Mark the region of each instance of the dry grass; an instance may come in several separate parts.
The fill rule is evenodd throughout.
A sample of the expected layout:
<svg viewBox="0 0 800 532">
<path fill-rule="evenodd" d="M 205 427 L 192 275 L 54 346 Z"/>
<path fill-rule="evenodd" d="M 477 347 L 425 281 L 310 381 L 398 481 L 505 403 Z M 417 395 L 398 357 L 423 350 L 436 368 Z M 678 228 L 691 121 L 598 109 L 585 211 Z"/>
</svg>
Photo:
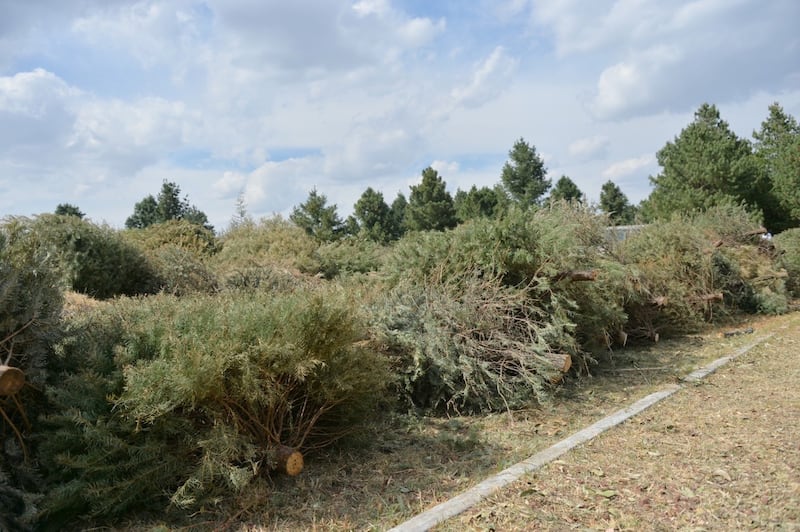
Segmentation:
<svg viewBox="0 0 800 532">
<path fill-rule="evenodd" d="M 437 530 L 730 530 L 763 529 L 800 530 L 800 408 L 800 357 L 800 319 L 796 315 L 775 320 L 786 325 L 776 336 L 701 383 L 688 388 L 504 490 L 469 511 L 443 524 Z"/>
<path fill-rule="evenodd" d="M 440 530 L 620 529 L 729 528 L 742 523 L 750 527 L 800 520 L 798 484 L 800 430 L 791 421 L 800 418 L 799 392 L 794 398 L 783 394 L 798 382 L 800 364 L 787 365 L 785 356 L 768 358 L 765 353 L 788 354 L 800 344 L 799 316 L 792 315 L 735 325 L 738 330 L 751 325 L 758 336 L 788 323 L 796 330 L 786 332 L 701 385 L 686 390 L 507 489 L 476 508 L 443 524 Z M 385 530 L 465 490 L 493 474 L 549 446 L 576 431 L 654 391 L 676 382 L 681 376 L 754 340 L 752 334 L 720 339 L 717 331 L 615 352 L 590 376 L 564 384 L 550 405 L 537 409 L 485 416 L 444 418 L 397 417 L 376 423 L 360 440 L 343 442 L 339 447 L 307 458 L 305 469 L 299 477 L 276 477 L 267 492 L 253 498 L 246 511 L 222 521 L 196 515 L 188 530 L 220 529 L 246 531 L 304 531 Z M 760 457 L 749 471 L 747 458 Z M 767 482 L 771 488 L 755 489 Z"/>
</svg>

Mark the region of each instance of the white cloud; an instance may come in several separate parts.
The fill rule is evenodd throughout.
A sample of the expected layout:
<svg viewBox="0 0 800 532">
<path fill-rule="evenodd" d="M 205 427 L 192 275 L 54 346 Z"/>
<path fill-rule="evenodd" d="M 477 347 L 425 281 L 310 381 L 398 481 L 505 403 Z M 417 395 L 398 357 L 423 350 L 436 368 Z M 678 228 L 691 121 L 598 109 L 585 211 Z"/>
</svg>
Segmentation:
<svg viewBox="0 0 800 532">
<path fill-rule="evenodd" d="M 449 174 L 453 174 L 458 172 L 460 166 L 457 161 L 452 161 L 434 160 L 430 165 L 430 167 L 437 171 L 440 175 L 445 176 Z"/>
<path fill-rule="evenodd" d="M 456 106 L 475 107 L 480 106 L 495 97 L 509 86 L 509 82 L 519 62 L 507 54 L 503 47 L 497 46 L 489 56 L 476 65 L 470 81 L 466 86 L 458 87 L 452 90 L 451 94 Z"/>
<path fill-rule="evenodd" d="M 390 12 L 390 6 L 388 0 L 361 0 L 353 4 L 352 8 L 358 15 L 363 17 L 371 15 L 375 15 L 380 16 L 385 15 Z"/>
<path fill-rule="evenodd" d="M 617 179 L 625 177 L 635 173 L 642 169 L 651 165 L 655 162 L 655 158 L 651 155 L 642 155 L 642 156 L 621 161 L 612 164 L 602 172 L 602 177 L 609 179 Z"/>
<path fill-rule="evenodd" d="M 593 136 L 576 140 L 568 146 L 568 154 L 580 161 L 586 161 L 602 157 L 607 153 L 610 142 L 609 138 L 604 136 Z"/>
<path fill-rule="evenodd" d="M 446 27 L 446 23 L 445 19 L 440 19 L 435 22 L 427 18 L 413 18 L 404 24 L 398 29 L 398 33 L 402 42 L 411 47 L 420 47 L 428 44 L 440 33 L 444 31 Z"/>
</svg>

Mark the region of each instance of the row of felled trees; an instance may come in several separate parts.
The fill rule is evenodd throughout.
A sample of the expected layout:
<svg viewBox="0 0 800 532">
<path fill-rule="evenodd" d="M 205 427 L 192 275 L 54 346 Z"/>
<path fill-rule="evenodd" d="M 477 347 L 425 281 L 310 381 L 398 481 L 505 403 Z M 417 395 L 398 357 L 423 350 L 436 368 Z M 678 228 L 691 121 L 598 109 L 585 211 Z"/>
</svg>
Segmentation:
<svg viewBox="0 0 800 532">
<path fill-rule="evenodd" d="M 608 180 L 601 188 L 599 210 L 608 214 L 612 223 L 619 225 L 669 218 L 673 213 L 701 212 L 712 206 L 727 203 L 740 204 L 761 215 L 767 228 L 774 233 L 800 225 L 800 128 L 796 120 L 776 103 L 769 107 L 769 116 L 754 133 L 752 142 L 736 135 L 714 105 L 704 104 L 697 110 L 693 121 L 657 153 L 657 160 L 662 169 L 658 175 L 649 177 L 654 188 L 651 195 L 638 206 L 631 204 L 618 185 Z M 468 220 L 483 217 L 494 218 L 513 204 L 525 207 L 561 200 L 585 202 L 585 195 L 569 176 L 561 176 L 553 186 L 543 160 L 533 145 L 520 138 L 509 151 L 509 158 L 502 170 L 500 183 L 493 187 L 473 187 L 467 191 L 458 189 L 453 197 L 446 189 L 446 183 L 436 170 L 430 167 L 423 170 L 421 183 L 411 186 L 408 200 L 401 192 L 389 206 L 381 192 L 368 188 L 355 204 L 353 214 L 344 221 L 338 216 L 336 205 L 328 205 L 326 197 L 314 189 L 304 203 L 294 208 L 291 220 L 321 241 L 331 241 L 345 235 L 358 235 L 383 243 L 398 239 L 408 230 L 441 230 L 453 227 Z"/>
</svg>

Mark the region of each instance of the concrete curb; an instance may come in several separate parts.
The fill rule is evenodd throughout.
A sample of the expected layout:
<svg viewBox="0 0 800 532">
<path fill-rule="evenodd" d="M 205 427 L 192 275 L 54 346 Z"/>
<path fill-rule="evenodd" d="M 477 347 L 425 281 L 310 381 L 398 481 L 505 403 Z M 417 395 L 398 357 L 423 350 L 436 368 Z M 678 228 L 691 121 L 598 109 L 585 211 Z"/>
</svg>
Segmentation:
<svg viewBox="0 0 800 532">
<path fill-rule="evenodd" d="M 694 371 L 682 379 L 686 384 L 672 385 L 660 391 L 653 393 L 581 430 L 551 446 L 483 481 L 459 495 L 417 515 L 409 520 L 394 527 L 388 532 L 419 532 L 428 530 L 438 524 L 465 511 L 498 490 L 516 481 L 526 474 L 537 470 L 577 446 L 632 417 L 673 394 L 687 385 L 696 383 L 728 363 L 745 354 L 761 343 L 773 337 L 775 332 L 757 339 L 728 356 L 720 358 L 704 367 Z"/>
</svg>

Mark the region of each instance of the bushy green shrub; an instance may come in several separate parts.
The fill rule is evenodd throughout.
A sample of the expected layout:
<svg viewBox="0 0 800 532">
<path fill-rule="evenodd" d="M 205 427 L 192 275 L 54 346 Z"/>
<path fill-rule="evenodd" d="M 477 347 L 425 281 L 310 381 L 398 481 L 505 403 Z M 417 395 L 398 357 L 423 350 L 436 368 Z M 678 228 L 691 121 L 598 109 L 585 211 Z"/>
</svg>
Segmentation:
<svg viewBox="0 0 800 532">
<path fill-rule="evenodd" d="M 63 300 L 52 260 L 36 234 L 29 231 L 24 225 L 6 221 L 0 225 L 0 363 L 23 370 L 27 385 L 13 397 L 0 396 L 0 434 L 3 440 L 0 449 L 0 529 L 24 529 L 35 510 L 38 498 L 36 493 L 42 489 L 38 476 L 32 468 L 30 443 L 21 436 L 30 428 L 28 422 L 36 418 L 42 407 L 40 391 L 45 382 L 51 346 L 59 337 L 59 318 Z"/>
<path fill-rule="evenodd" d="M 59 275 L 62 289 L 78 291 L 100 299 L 121 295 L 129 295 L 154 292 L 155 288 L 155 273 L 142 252 L 130 243 L 117 231 L 105 225 L 98 225 L 75 216 L 42 214 L 34 218 L 12 218 L 6 221 L 8 227 L 33 239 L 42 247 L 42 251 L 54 257 L 54 267 Z"/>
<path fill-rule="evenodd" d="M 162 295 L 135 300 L 121 299 L 71 322 L 69 335 L 61 344 L 60 373 L 48 389 L 52 407 L 46 441 L 42 442 L 42 462 L 47 466 L 53 490 L 48 494 L 44 517 L 50 522 L 76 517 L 71 512 L 102 519 L 117 517 L 132 509 L 162 504 L 194 508 L 226 499 L 267 477 L 278 443 L 308 449 L 322 446 L 355 429 L 380 401 L 389 378 L 384 359 L 363 348 L 361 342 L 366 336 L 363 320 L 348 295 L 332 287 L 306 288 L 279 295 L 258 291 L 178 298 Z"/>
<path fill-rule="evenodd" d="M 320 273 L 329 279 L 339 276 L 360 273 L 375 272 L 380 268 L 383 256 L 387 253 L 386 248 L 382 245 L 372 241 L 359 238 L 352 237 L 321 245 L 315 254 L 319 262 Z"/>
<path fill-rule="evenodd" d="M 548 314 L 530 303 L 526 289 L 505 286 L 496 279 L 487 279 L 474 273 L 467 278 L 447 283 L 428 282 L 424 284 L 402 283 L 389 292 L 374 308 L 376 342 L 384 348 L 399 378 L 398 389 L 404 405 L 425 410 L 467 413 L 529 406 L 535 400 L 546 401 L 549 382 L 560 375 L 547 356 L 556 344 L 565 347 L 570 344 L 572 324 L 566 319 L 565 313 Z"/>
<path fill-rule="evenodd" d="M 293 272 L 314 274 L 320 272 L 320 266 L 315 254 L 319 244 L 302 229 L 277 216 L 256 222 L 247 220 L 233 227 L 220 237 L 222 248 L 209 263 L 213 269 L 221 277 L 223 284 L 228 284 L 228 277 L 237 277 L 240 273 L 262 268 L 287 270 Z"/>
<path fill-rule="evenodd" d="M 800 228 L 795 228 L 784 231 L 773 238 L 774 244 L 780 253 L 780 261 L 782 265 L 786 270 L 788 274 L 787 283 L 787 287 L 795 297 L 800 297 Z"/>
<path fill-rule="evenodd" d="M 410 366 L 401 370 L 410 402 L 418 406 L 444 406 L 461 409 L 493 409 L 513 396 L 517 405 L 527 388 L 530 400 L 541 396 L 552 375 L 542 357 L 548 353 L 567 353 L 578 367 L 586 366 L 585 348 L 602 342 L 625 323 L 624 303 L 627 288 L 625 271 L 603 252 L 606 219 L 577 204 L 558 202 L 537 211 L 512 209 L 499 220 L 481 219 L 470 221 L 449 232 L 411 233 L 397 243 L 382 272 L 394 289 L 377 326 L 397 341 L 393 344 Z M 474 331 L 482 340 L 458 343 L 453 330 Z M 486 363 L 487 349 L 495 356 L 505 362 Z M 494 341 L 507 344 L 505 348 L 487 347 Z M 575 281 L 582 273 L 596 281 Z"/>
<path fill-rule="evenodd" d="M 156 250 L 166 245 L 177 247 L 198 256 L 210 256 L 219 251 L 220 245 L 213 231 L 201 225 L 184 220 L 170 220 L 165 222 L 155 224 L 139 229 L 130 229 L 123 232 L 125 236 L 145 250 Z"/>
<path fill-rule="evenodd" d="M 757 245 L 760 240 L 758 221 L 742 207 L 722 205 L 699 214 L 688 216 L 675 215 L 671 219 L 655 222 L 636 232 L 615 248 L 616 257 L 631 271 L 633 287 L 625 307 L 630 320 L 625 329 L 629 334 L 654 338 L 658 335 L 684 333 L 699 330 L 705 323 L 738 311 L 772 313 L 785 311 L 785 290 L 772 258 Z"/>
</svg>

